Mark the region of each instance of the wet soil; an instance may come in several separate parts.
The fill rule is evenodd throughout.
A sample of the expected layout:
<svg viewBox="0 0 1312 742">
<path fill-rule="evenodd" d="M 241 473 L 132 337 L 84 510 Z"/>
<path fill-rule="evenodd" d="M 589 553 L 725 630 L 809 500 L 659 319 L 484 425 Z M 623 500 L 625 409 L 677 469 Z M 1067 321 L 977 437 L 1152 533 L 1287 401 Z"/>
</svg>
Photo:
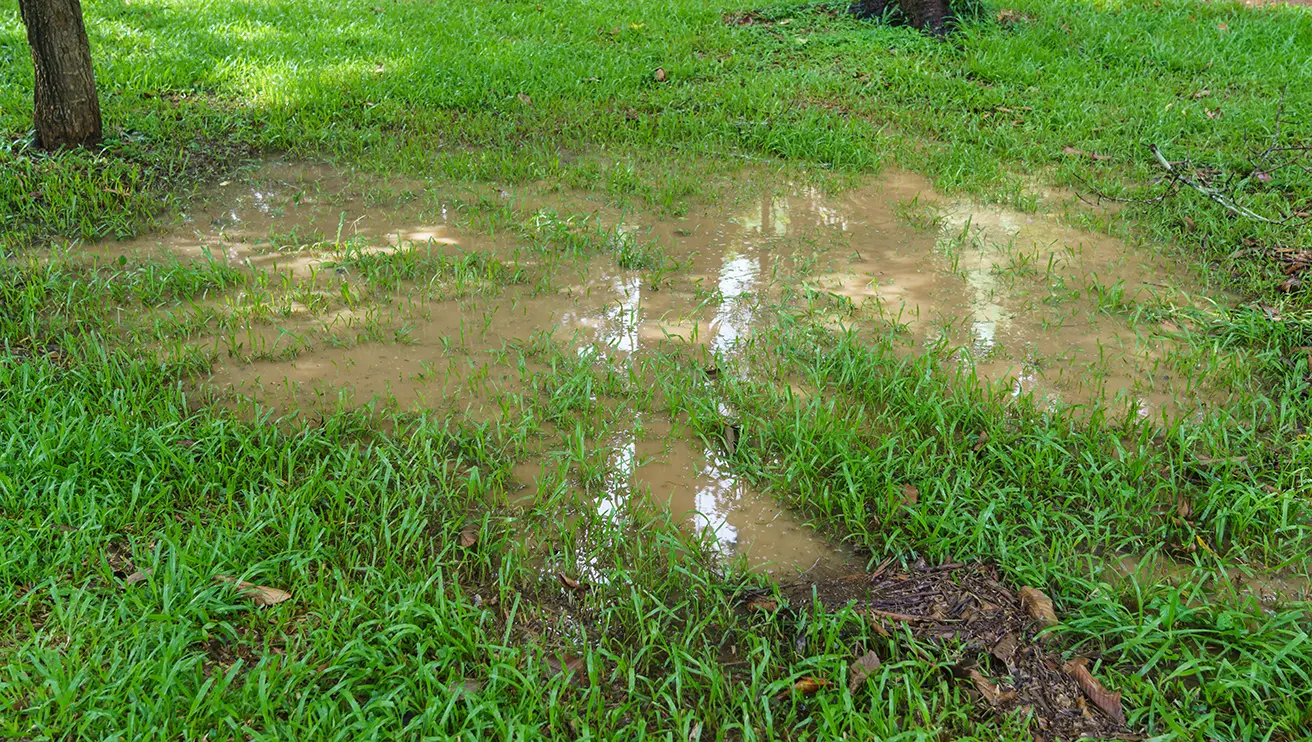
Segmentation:
<svg viewBox="0 0 1312 742">
<path fill-rule="evenodd" d="M 672 345 L 732 355 L 755 330 L 773 321 L 774 308 L 825 295 L 848 307 L 834 312 L 833 324 L 879 337 L 897 336 L 908 353 L 946 342 L 985 380 L 1005 381 L 1015 395 L 1031 394 L 1043 404 L 1129 404 L 1143 416 L 1187 415 L 1207 402 L 1193 384 L 1178 385 L 1166 360 L 1173 341 L 1160 326 L 1132 323 L 1116 308 L 1132 302 L 1187 301 L 1199 288 L 1160 256 L 1115 239 L 1066 227 L 1052 218 L 944 199 L 920 176 L 895 172 L 838 196 L 787 183 L 764 186 L 746 177 L 726 204 L 694 207 L 683 217 L 660 216 L 548 188 L 437 189 L 423 183 L 370 180 L 317 165 L 275 162 L 205 193 L 171 231 L 86 247 L 100 261 L 158 256 L 218 260 L 280 277 L 291 290 L 273 308 L 254 291 L 213 298 L 203 309 L 242 320 L 224 334 L 202 328 L 191 342 L 218 355 L 206 388 L 221 397 L 256 400 L 284 412 L 376 405 L 398 410 L 441 410 L 482 420 L 499 415 L 536 369 L 510 363 L 511 352 L 544 337 L 623 366 L 647 350 Z M 716 538 L 727 555 L 747 555 L 752 564 L 795 573 L 846 559 L 767 495 L 742 485 L 713 451 L 655 424 L 611 444 L 614 483 L 597 505 L 604 509 L 627 497 L 648 496 Z M 453 287 L 408 278 L 383 291 L 356 274 L 349 259 L 368 254 L 399 261 L 419 256 L 485 256 L 522 273 L 522 280 Z M 523 223 L 610 230 L 611 238 L 646 256 L 639 267 L 622 268 L 613 251 L 575 259 L 523 244 L 518 234 L 480 218 L 486 210 L 505 209 Z M 161 309 L 169 316 L 197 315 L 201 307 Z"/>
<path fill-rule="evenodd" d="M 852 551 L 839 546 L 806 523 L 799 514 L 780 505 L 773 497 L 754 488 L 733 473 L 721 453 L 693 439 L 687 431 L 660 419 L 646 419 L 606 442 L 609 449 L 609 474 L 595 503 L 601 515 L 619 523 L 629 514 L 628 505 L 636 500 L 663 507 L 709 543 L 724 558 L 743 557 L 751 568 L 784 579 L 796 577 L 801 570 L 813 575 L 846 574 L 859 561 Z M 515 466 L 514 476 L 518 486 L 512 494 L 512 501 L 526 505 L 536 501 L 545 466 L 535 460 Z"/>
<path fill-rule="evenodd" d="M 1177 562 L 1160 553 L 1143 556 L 1130 554 L 1120 555 L 1111 560 L 1102 571 L 1102 579 L 1115 587 L 1126 584 L 1133 584 L 1140 590 L 1161 585 L 1179 587 L 1189 584 L 1196 584 L 1212 599 L 1241 602 L 1251 598 L 1268 607 L 1278 604 L 1312 600 L 1312 580 L 1309 576 L 1284 572 L 1262 573 L 1236 566 L 1223 569 L 1198 567 Z"/>
</svg>

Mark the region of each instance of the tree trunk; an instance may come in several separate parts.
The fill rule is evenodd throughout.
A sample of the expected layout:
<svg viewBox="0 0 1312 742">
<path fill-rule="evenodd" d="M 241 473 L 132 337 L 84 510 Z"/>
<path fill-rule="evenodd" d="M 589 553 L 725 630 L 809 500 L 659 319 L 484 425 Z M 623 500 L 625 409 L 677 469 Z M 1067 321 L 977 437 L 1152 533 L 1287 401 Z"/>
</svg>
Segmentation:
<svg viewBox="0 0 1312 742">
<path fill-rule="evenodd" d="M 35 69 L 34 116 L 38 147 L 49 150 L 99 143 L 102 135 L 101 117 L 88 41 L 79 0 L 19 0 L 20 13 L 26 28 Z"/>
<path fill-rule="evenodd" d="M 868 18 L 882 16 L 891 6 L 900 9 L 902 16 L 908 25 L 940 35 L 945 32 L 947 23 L 952 18 L 948 0 L 856 0 L 852 7 L 853 12 L 859 16 Z"/>
<path fill-rule="evenodd" d="M 900 4 L 904 14 L 908 17 L 910 23 L 916 28 L 938 34 L 944 33 L 946 24 L 950 16 L 948 5 L 948 0 L 900 0 Z"/>
</svg>

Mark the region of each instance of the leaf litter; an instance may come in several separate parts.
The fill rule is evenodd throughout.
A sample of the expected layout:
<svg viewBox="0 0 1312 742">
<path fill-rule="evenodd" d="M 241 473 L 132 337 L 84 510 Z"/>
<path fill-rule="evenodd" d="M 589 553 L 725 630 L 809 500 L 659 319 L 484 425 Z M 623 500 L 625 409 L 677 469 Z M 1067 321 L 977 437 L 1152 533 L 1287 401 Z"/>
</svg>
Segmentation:
<svg viewBox="0 0 1312 742">
<path fill-rule="evenodd" d="M 258 585 L 222 575 L 215 575 L 215 581 L 234 585 L 239 593 L 257 605 L 262 607 L 275 605 L 291 599 L 293 595 L 281 589 Z"/>
<path fill-rule="evenodd" d="M 1138 737 L 1126 728 L 1120 693 L 1106 689 L 1088 668 L 1085 657 L 1067 661 L 1043 638 L 1055 636 L 1046 630 L 1059 623 L 1051 600 L 1039 589 L 1027 586 L 1014 590 L 1003 585 L 993 567 L 957 563 L 900 571 L 882 568 L 870 574 L 856 574 L 818 581 L 801 581 L 780 587 L 791 605 L 811 605 L 814 596 L 825 609 L 835 611 L 849 606 L 866 617 L 875 633 L 895 644 L 908 634 L 915 641 L 909 648 L 923 659 L 937 661 L 931 654 L 935 647 L 956 658 L 950 677 L 979 699 L 978 713 L 1000 717 L 1015 715 L 1029 716 L 1034 739 L 1046 741 L 1084 737 L 1127 739 Z M 855 662 L 849 671 L 850 688 L 858 690 L 878 665 L 878 657 Z"/>
</svg>

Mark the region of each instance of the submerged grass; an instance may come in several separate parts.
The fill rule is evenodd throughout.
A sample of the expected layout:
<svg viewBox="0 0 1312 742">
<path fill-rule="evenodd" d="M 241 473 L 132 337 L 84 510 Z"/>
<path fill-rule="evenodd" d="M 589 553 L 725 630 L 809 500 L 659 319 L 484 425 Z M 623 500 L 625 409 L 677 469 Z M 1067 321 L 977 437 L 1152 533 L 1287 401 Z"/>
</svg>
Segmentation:
<svg viewBox="0 0 1312 742">
<path fill-rule="evenodd" d="M 409 411 L 397 404 L 326 406 L 312 421 L 227 411 L 196 386 L 216 358 L 289 359 L 311 347 L 406 343 L 408 323 L 459 298 L 556 291 L 561 274 L 607 260 L 659 287 L 677 265 L 656 240 L 562 210 L 525 210 L 480 186 L 538 182 L 678 214 L 716 191 L 738 156 L 810 163 L 852 175 L 894 162 L 926 172 L 940 185 L 1031 208 L 1045 183 L 1143 196 L 1159 174 L 1145 144 L 1244 178 L 1269 142 L 1307 143 L 1312 15 L 1299 8 L 1192 2 L 1071 4 L 1037 0 L 981 7 L 944 41 L 846 16 L 840 4 L 421 2 L 308 4 L 93 0 L 85 6 L 110 133 L 104 150 L 43 155 L 28 146 L 31 70 L 16 12 L 0 18 L 0 194 L 0 316 L 0 425 L 5 431 L 0 508 L 0 738 L 282 738 L 1034 739 L 1036 721 L 988 714 L 951 676 L 957 650 L 882 636 L 860 614 L 803 606 L 777 616 L 743 610 L 744 599 L 775 590 L 766 578 L 720 562 L 705 539 L 636 500 L 604 513 L 596 502 L 615 472 L 614 435 L 665 418 L 724 452 L 728 465 L 877 562 L 989 561 L 1012 583 L 1041 585 L 1058 603 L 1058 651 L 1100 658 L 1099 677 L 1125 694 L 1130 728 L 1161 739 L 1297 740 L 1312 736 L 1312 658 L 1307 605 L 1225 591 L 1228 568 L 1307 579 L 1312 525 L 1311 341 L 1306 292 L 1277 292 L 1284 275 L 1269 248 L 1306 245 L 1305 220 L 1269 225 L 1239 218 L 1192 192 L 1122 212 L 1126 224 L 1176 248 L 1242 297 L 1239 306 L 1208 311 L 1133 299 L 1119 286 L 1067 286 L 1110 315 L 1179 323 L 1182 349 L 1171 367 L 1234 391 L 1226 407 L 1158 423 L 1109 404 L 1076 413 L 981 383 L 948 347 L 908 355 L 903 336 L 832 331 L 830 318 L 859 310 L 839 297 L 794 289 L 771 323 L 733 354 L 706 358 L 686 348 L 583 354 L 547 334 L 473 351 L 464 338 L 488 330 L 473 316 L 446 349 L 474 396 L 494 370 L 514 379 L 490 416 Z M 31 251 L 51 239 L 127 235 L 146 226 L 198 182 L 268 149 L 472 187 L 452 203 L 462 226 L 513 237 L 526 257 L 413 249 L 387 253 L 328 228 L 270 233 L 262 247 L 281 256 L 317 250 L 331 257 L 310 277 L 223 263 L 132 258 L 90 266 L 73 246 Z M 1293 166 L 1246 182 L 1241 202 L 1272 216 L 1308 209 L 1312 178 Z M 1124 554 L 1168 557 L 1189 570 L 1184 582 L 1111 578 L 1106 566 Z M 260 609 L 220 576 L 288 590 L 293 600 Z M 872 648 L 886 661 L 862 690 L 846 689 L 849 662 Z M 533 502 L 517 501 L 516 462 L 547 462 Z M 914 200 L 897 206 L 900 220 L 927 232 L 942 225 L 935 209 Z M 284 333 L 293 314 L 322 319 L 349 312 L 363 319 Z M 1053 282 L 1052 269 L 1015 254 L 1006 273 Z M 807 675 L 834 681 L 830 690 L 804 698 L 788 690 Z M 417 197 L 379 187 L 378 202 Z"/>
</svg>

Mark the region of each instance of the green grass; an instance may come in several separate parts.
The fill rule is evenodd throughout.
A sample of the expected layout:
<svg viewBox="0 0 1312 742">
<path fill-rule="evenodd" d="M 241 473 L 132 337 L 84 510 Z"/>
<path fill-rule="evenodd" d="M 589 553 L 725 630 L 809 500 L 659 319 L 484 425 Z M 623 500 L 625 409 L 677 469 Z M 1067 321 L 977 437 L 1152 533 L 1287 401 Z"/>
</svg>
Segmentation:
<svg viewBox="0 0 1312 742">
<path fill-rule="evenodd" d="M 1057 651 L 1101 658 L 1098 676 L 1124 694 L 1131 727 L 1163 740 L 1291 740 L 1312 738 L 1312 643 L 1307 603 L 1262 604 L 1227 592 L 1226 568 L 1306 577 L 1312 570 L 1311 310 L 1305 289 L 1286 294 L 1270 247 L 1307 247 L 1306 221 L 1269 225 L 1239 218 L 1188 189 L 1159 205 L 1130 205 L 1118 216 L 1074 209 L 1069 220 L 1154 243 L 1218 288 L 1215 307 L 1130 296 L 1123 286 L 1073 282 L 1015 251 L 1002 278 L 1050 283 L 1050 304 L 1092 307 L 1133 327 L 1175 323 L 1181 343 L 1161 369 L 1229 395 L 1223 407 L 1158 423 L 1111 403 L 1057 410 L 977 380 L 949 346 L 910 350 L 906 335 L 844 299 L 796 285 L 758 301 L 770 321 L 739 353 L 711 359 L 675 343 L 622 360 L 578 351 L 550 333 L 490 344 L 486 319 L 471 315 L 423 375 L 456 380 L 464 391 L 442 407 L 419 412 L 393 399 L 332 399 L 288 417 L 200 383 L 216 363 L 281 362 L 327 348 L 406 346 L 412 328 L 463 300 L 498 307 L 556 291 L 604 261 L 660 290 L 682 270 L 660 241 L 563 208 L 532 208 L 495 192 L 523 185 L 675 217 L 744 185 L 737 168 L 837 190 L 891 164 L 927 173 L 939 189 L 1037 210 L 1044 185 L 1149 196 L 1160 173 L 1147 145 L 1243 179 L 1276 132 L 1291 146 L 1312 138 L 1312 13 L 1300 8 L 1195 2 L 1015 2 L 1021 21 L 1001 24 L 988 3 L 943 41 L 845 16 L 840 3 L 407 2 L 217 3 L 89 0 L 85 8 L 108 129 L 105 149 L 44 156 L 29 147 L 32 72 L 16 7 L 0 10 L 0 505 L 0 738 L 243 739 L 549 738 L 720 739 L 1032 739 L 1022 720 L 990 720 L 948 675 L 958 651 L 880 637 L 856 612 L 801 606 L 773 617 L 741 610 L 741 596 L 775 588 L 638 498 L 609 515 L 595 506 L 616 472 L 615 439 L 654 419 L 716 450 L 730 409 L 741 432 L 727 466 L 874 562 L 987 560 L 1011 583 L 1042 585 L 1062 615 Z M 361 192 L 376 204 L 450 205 L 459 229 L 513 243 L 513 254 L 447 254 L 419 244 L 389 255 L 328 225 L 270 233 L 261 248 L 278 254 L 325 253 L 330 268 L 310 275 L 145 257 L 91 264 L 75 240 L 131 235 L 166 220 L 208 180 L 230 177 L 260 152 L 325 159 L 373 175 Z M 1238 200 L 1268 216 L 1312 209 L 1312 174 L 1293 166 L 1245 184 Z M 1110 579 L 1104 566 L 1124 553 L 1170 557 L 1186 567 L 1184 582 Z M 216 575 L 289 590 L 292 601 L 259 609 Z M 846 691 L 847 665 L 868 648 L 886 660 L 865 689 Z M 917 231 L 937 230 L 943 215 L 918 200 L 895 205 L 898 218 Z M 545 464 L 535 501 L 517 500 L 514 466 L 528 460 Z M 836 682 L 804 703 L 775 698 L 806 674 Z M 593 584 L 583 595 L 560 588 L 556 571 Z M 565 658 L 581 658 L 585 683 L 555 670 Z M 428 184 L 423 193 L 386 184 L 399 174 Z M 829 330 L 835 316 L 865 323 L 860 333 Z M 901 485 L 919 487 L 919 506 L 902 504 Z M 1106 160 L 1062 154 L 1064 146 L 1112 156 Z M 1193 516 L 1172 517 L 1182 496 Z M 709 306 L 726 297 L 699 287 Z"/>
</svg>

